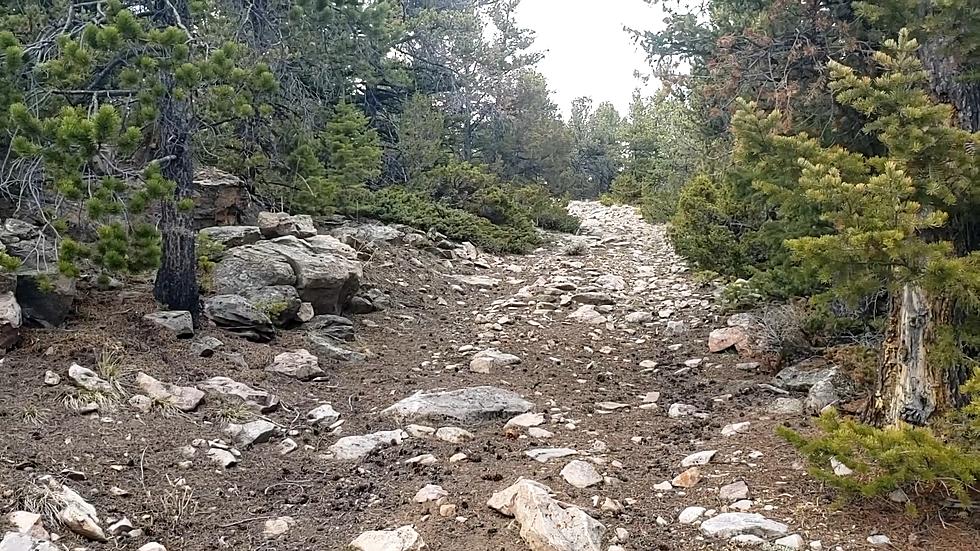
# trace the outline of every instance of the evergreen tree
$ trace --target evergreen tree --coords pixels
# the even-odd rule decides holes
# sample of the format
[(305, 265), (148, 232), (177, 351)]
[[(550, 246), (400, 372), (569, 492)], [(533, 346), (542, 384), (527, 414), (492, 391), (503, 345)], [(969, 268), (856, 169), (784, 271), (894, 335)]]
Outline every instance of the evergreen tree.
[(877, 381), (866, 418), (876, 424), (908, 423), (921, 425), (963, 403), (959, 387), (978, 366), (973, 358), (980, 334), (980, 259), (969, 236), (957, 230), (961, 224), (971, 225), (978, 215), (980, 167), (973, 146), (980, 136), (955, 127), (951, 106), (933, 103), (926, 91), (928, 79), (917, 56), (918, 43), (903, 29), (897, 41), (885, 41), (885, 49), (873, 57), (884, 72), (876, 78), (858, 76), (854, 69), (831, 61), (832, 87), (837, 99), (868, 118), (864, 128), (886, 147), (884, 155), (871, 157), (837, 148), (827, 148), (805, 134), (786, 136), (779, 134), (779, 113), (762, 117), (751, 107), (738, 113), (734, 121), (742, 162), (750, 162), (758, 174), (762, 168), (799, 173), (795, 187), (772, 184), (762, 176), (753, 184), (771, 196), (789, 214), (811, 205), (826, 225), (827, 233), (793, 238), (786, 243), (798, 261), (831, 286), (830, 292), (849, 300), (885, 289), (892, 299)]

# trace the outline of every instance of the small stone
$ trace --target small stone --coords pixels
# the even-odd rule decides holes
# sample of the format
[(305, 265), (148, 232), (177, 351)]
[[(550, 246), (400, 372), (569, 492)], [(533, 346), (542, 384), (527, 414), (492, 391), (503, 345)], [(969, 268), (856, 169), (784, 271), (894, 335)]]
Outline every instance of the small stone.
[(118, 521), (109, 526), (108, 532), (113, 535), (119, 535), (123, 533), (127, 533), (135, 528), (132, 523), (129, 519), (124, 517)]
[(522, 361), (518, 356), (511, 354), (504, 353), (496, 349), (491, 348), (478, 353), (471, 358), (470, 367), (471, 372), (487, 374), (493, 369), (518, 364)]
[(735, 536), (746, 534), (767, 538), (781, 537), (786, 535), (789, 526), (766, 518), (761, 515), (752, 513), (736, 513), (730, 512), (720, 514), (701, 523), (700, 530), (705, 536), (722, 539), (726, 539)]
[(579, 454), (576, 450), (565, 448), (543, 448), (539, 449), (533, 449), (526, 452), (526, 455), (539, 462), (546, 463), (550, 460)]
[(431, 501), (436, 501), (450, 494), (439, 485), (427, 484), (416, 493), (413, 499), (414, 502), (419, 503), (425, 503)]
[(868, 536), (867, 541), (870, 545), (878, 547), (879, 546), (886, 546), (891, 544), (890, 538), (884, 535), (877, 535)]
[(650, 391), (641, 397), (641, 400), (645, 403), (655, 403), (659, 400), (661, 393), (656, 391)]
[(267, 537), (276, 537), (286, 533), (296, 521), (293, 518), (288, 516), (284, 516), (273, 519), (265, 520), (263, 531), (263, 535)]
[(155, 325), (165, 330), (174, 333), (175, 337), (182, 338), (194, 336), (193, 320), (191, 313), (187, 311), (162, 311), (143, 315), (143, 320)]
[(394, 530), (364, 532), (351, 542), (350, 546), (359, 551), (415, 551), (425, 548), (425, 544), (418, 532), (412, 526), (404, 526)]
[(306, 413), (306, 421), (312, 426), (325, 425), (329, 425), (335, 422), (340, 418), (340, 414), (329, 404), (323, 404)]
[(446, 518), (451, 517), (456, 515), (457, 509), (456, 505), (447, 503), (443, 504), (439, 507), (439, 516)]
[(853, 470), (848, 467), (840, 461), (835, 457), (831, 457), (830, 461), (834, 474), (838, 476), (844, 477), (849, 476), (853, 474)]
[(751, 534), (742, 534), (734, 536), (730, 540), (731, 543), (738, 547), (761, 547), (766, 546), (768, 542), (764, 539)]
[(286, 438), (280, 442), (279, 447), (279, 451), (281, 455), (287, 455), (293, 452), (298, 448), (298, 444), (294, 440), (290, 438)]
[(261, 419), (240, 425), (238, 424), (229, 424), (224, 432), (241, 446), (245, 447), (266, 442), (279, 432), (278, 428), (274, 423)]
[(61, 383), (61, 377), (56, 373), (49, 370), (45, 372), (44, 380), (44, 384), (51, 386), (55, 386)]
[(161, 544), (157, 542), (150, 542), (140, 547), (137, 551), (167, 551), (167, 549)]
[(603, 478), (596, 470), (592, 464), (579, 460), (573, 460), (562, 469), (560, 473), (564, 480), (576, 488), (583, 489), (602, 482)]
[(664, 481), (659, 483), (658, 483), (653, 486), (654, 489), (660, 491), (668, 491), (672, 490), (674, 486), (668, 481)]
[(450, 457), (448, 461), (451, 463), (455, 463), (463, 461), (467, 459), (468, 457), (466, 454), (462, 453), (456, 453)]
[(553, 433), (545, 429), (538, 427), (532, 427), (527, 430), (529, 436), (540, 439), (546, 439), (551, 438), (555, 435)]
[(671, 482), (672, 486), (683, 488), (692, 488), (700, 481), (701, 477), (700, 470), (696, 467), (691, 467), (675, 477)]
[(145, 414), (150, 412), (153, 406), (153, 400), (147, 396), (138, 394), (131, 396), (127, 402), (132, 407)]
[(218, 448), (210, 448), (207, 455), (211, 460), (226, 469), (231, 467), (238, 463), (238, 459), (230, 451)]
[(697, 410), (696, 406), (678, 403), (673, 403), (668, 410), (668, 417), (675, 419), (678, 418), (688, 416), (694, 414)]
[(723, 436), (729, 437), (734, 436), (738, 434), (746, 432), (751, 426), (751, 422), (746, 421), (746, 422), (735, 423), (726, 425), (721, 431)]
[(682, 467), (700, 466), (708, 464), (717, 453), (717, 450), (708, 450), (702, 451), (690, 455), (684, 458), (681, 462)]
[(524, 413), (509, 420), (504, 427), (505, 429), (514, 426), (524, 428), (536, 427), (544, 423), (545, 419), (544, 414), (540, 413)]
[(307, 380), (324, 375), (324, 371), (318, 365), (318, 358), (305, 349), (299, 349), (292, 352), (286, 352), (276, 355), (271, 365), (266, 368), (267, 371), (281, 374), (301, 380)]
[(723, 486), (719, 489), (719, 498), (725, 501), (735, 501), (747, 499), (749, 496), (749, 489), (747, 485), (744, 481), (737, 481), (737, 482)]
[(434, 464), (438, 462), (437, 458), (431, 454), (423, 454), (409, 459), (404, 462), (406, 464), (412, 464), (429, 465)]
[(802, 549), (805, 543), (802, 537), (797, 534), (792, 534), (775, 540), (774, 544), (776, 548), (784, 548), (796, 550)]
[(435, 431), (436, 438), (450, 443), (457, 444), (465, 442), (473, 439), (475, 435), (464, 429), (456, 427), (442, 427)]
[(705, 507), (692, 506), (684, 509), (678, 516), (678, 523), (687, 525), (692, 524), (698, 520), (705, 513), (706, 509)]
[(743, 499), (735, 502), (729, 506), (729, 508), (738, 511), (746, 511), (750, 510), (753, 505), (752, 501), (747, 499)]
[(415, 438), (425, 438), (434, 435), (437, 429), (431, 427), (419, 425), (411, 424), (405, 427), (406, 432), (411, 436)]
[(214, 337), (205, 335), (200, 337), (193, 342), (190, 347), (190, 352), (194, 355), (200, 357), (209, 358), (213, 356), (217, 350), (223, 347), (224, 343), (220, 340)]

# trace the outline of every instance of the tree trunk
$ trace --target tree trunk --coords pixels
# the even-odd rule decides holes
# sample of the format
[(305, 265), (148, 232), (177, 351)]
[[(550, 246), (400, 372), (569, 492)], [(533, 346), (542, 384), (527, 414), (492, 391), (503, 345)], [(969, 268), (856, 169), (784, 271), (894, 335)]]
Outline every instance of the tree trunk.
[(931, 88), (941, 101), (952, 105), (956, 112), (959, 126), (971, 132), (980, 132), (980, 80), (965, 78), (968, 71), (948, 45), (948, 39), (937, 35), (929, 38), (923, 43), (919, 51), (919, 56), (929, 76)]
[[(196, 322), (200, 312), (200, 298), (196, 274), (197, 268), (194, 225), (191, 213), (177, 208), (177, 202), (192, 196), (194, 181), (194, 175), (191, 142), (191, 133), (193, 121), (191, 107), (188, 101), (176, 98), (174, 92), (176, 84), (172, 70), (165, 69), (160, 78), (166, 91), (160, 101), (160, 115), (158, 123), (158, 158), (166, 159), (162, 167), (163, 176), (176, 184), (175, 196), (172, 201), (165, 201), (161, 212), (160, 229), (162, 236), (162, 263), (157, 273), (154, 289), (155, 298), (172, 310), (185, 310), (190, 312)], [(190, 13), (187, 0), (159, 1), (158, 11), (161, 25), (190, 25)]]
[(922, 288), (913, 284), (907, 284), (893, 295), (887, 328), (880, 359), (877, 384), (865, 414), (865, 421), (878, 426), (893, 425), (900, 421), (922, 427), (934, 416), (946, 412), (954, 406), (960, 382), (958, 373), (945, 371), (929, 358), (929, 350), (936, 340), (938, 327), (949, 323), (952, 318), (950, 302), (942, 297), (932, 297)]

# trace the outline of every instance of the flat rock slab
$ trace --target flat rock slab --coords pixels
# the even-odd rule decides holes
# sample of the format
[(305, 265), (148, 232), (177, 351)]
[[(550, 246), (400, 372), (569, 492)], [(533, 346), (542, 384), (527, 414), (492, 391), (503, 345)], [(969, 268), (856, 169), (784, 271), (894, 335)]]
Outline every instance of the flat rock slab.
[(780, 537), (787, 535), (789, 529), (787, 525), (764, 517), (760, 514), (750, 513), (723, 513), (702, 522), (700, 529), (705, 536), (721, 539), (726, 539), (740, 535), (753, 535), (768, 539)]
[(541, 463), (546, 463), (551, 460), (579, 454), (576, 450), (568, 448), (541, 448), (537, 449), (533, 449), (525, 452), (527, 456)]
[(422, 392), (410, 396), (400, 401), (381, 412), (382, 416), (402, 421), (419, 421), (424, 420), (436, 422), (448, 420), (458, 424), (473, 426), (509, 418), (530, 411), (535, 405), (511, 391), (489, 386), (482, 386), (455, 390)]
[(409, 437), (407, 433), (399, 429), (390, 431), (381, 431), (371, 434), (356, 436), (350, 436), (342, 438), (328, 448), (335, 460), (344, 461), (356, 461), (361, 459), (377, 449), (397, 445)]

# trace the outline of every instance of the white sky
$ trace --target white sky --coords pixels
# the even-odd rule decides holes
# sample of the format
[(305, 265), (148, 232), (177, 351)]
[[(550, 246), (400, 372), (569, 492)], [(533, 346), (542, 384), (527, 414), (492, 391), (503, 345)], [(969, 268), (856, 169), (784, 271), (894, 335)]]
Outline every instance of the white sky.
[[(591, 96), (595, 105), (603, 101), (612, 101), (621, 114), (625, 115), (634, 89), (643, 83), (634, 77), (634, 70), (649, 73), (650, 69), (641, 50), (634, 45), (624, 26), (645, 30), (652, 30), (661, 26), (664, 17), (660, 9), (641, 0), (522, 0), (517, 13), (518, 23), (536, 31), (536, 40), (533, 50), (545, 53), (545, 58), (537, 67), (548, 79), (553, 99), (567, 117), (572, 100), (581, 96)], [(652, 80), (647, 91), (658, 84)]]

